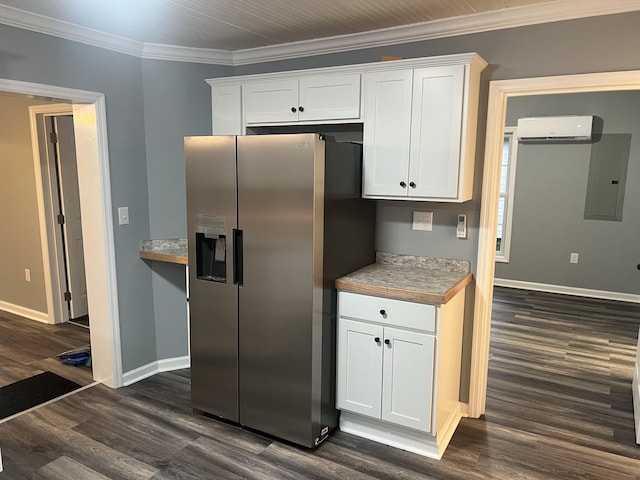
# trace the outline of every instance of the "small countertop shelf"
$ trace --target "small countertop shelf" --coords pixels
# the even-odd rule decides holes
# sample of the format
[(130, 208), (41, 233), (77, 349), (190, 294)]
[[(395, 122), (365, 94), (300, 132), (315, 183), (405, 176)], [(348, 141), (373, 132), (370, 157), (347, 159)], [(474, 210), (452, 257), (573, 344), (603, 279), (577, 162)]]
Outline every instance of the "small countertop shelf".
[(153, 239), (151, 240), (144, 240), (141, 245), (140, 258), (149, 260), (153, 260), (184, 265), (188, 265), (187, 248), (187, 239)]
[(473, 276), (470, 272), (470, 262), (465, 260), (457, 260), (428, 257), (423, 257), (377, 252), (375, 263), (336, 280), (336, 288), (343, 291), (425, 303), (445, 304), (472, 281)]

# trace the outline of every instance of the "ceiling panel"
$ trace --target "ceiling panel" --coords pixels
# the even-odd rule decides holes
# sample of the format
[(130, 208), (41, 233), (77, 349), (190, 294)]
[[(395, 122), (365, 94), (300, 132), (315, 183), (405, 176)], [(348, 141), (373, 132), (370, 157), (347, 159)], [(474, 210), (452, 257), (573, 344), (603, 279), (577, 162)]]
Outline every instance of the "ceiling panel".
[(228, 50), (238, 50), (375, 30), (534, 4), (555, 2), (556, 0), (253, 0), (6, 0), (0, 0), (1, 4), (144, 43)]

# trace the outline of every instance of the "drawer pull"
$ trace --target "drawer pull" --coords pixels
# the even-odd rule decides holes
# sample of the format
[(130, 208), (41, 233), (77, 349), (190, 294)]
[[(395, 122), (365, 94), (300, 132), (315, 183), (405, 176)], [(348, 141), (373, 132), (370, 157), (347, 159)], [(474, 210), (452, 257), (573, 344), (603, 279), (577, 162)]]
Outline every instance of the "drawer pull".
[(383, 309), (382, 309), (379, 311), (380, 315), (384, 316), (386, 315), (386, 311)]
[(384, 342), (386, 345), (390, 345), (391, 343), (392, 342), (388, 339), (385, 339)]
[(377, 343), (375, 344), (380, 343), (380, 339), (379, 337), (375, 337), (374, 340), (374, 342)]

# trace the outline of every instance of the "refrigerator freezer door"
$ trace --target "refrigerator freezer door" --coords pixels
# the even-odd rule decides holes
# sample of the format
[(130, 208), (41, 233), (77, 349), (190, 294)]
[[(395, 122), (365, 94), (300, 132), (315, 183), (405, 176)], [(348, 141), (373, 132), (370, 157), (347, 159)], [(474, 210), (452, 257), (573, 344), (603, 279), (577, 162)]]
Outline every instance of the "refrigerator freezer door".
[(236, 137), (185, 137), (187, 196), (187, 212), (189, 275), (192, 404), (194, 408), (238, 422), (238, 333), (237, 326), (238, 304), (238, 288), (233, 283), (233, 230), (237, 224), (236, 167)]
[(247, 426), (302, 445), (311, 446), (320, 429), (320, 382), (321, 326), (323, 203), (324, 144), (316, 134), (303, 135), (251, 136), (238, 137), (238, 188), (239, 226), (244, 236), (244, 285), (239, 289), (240, 423)]

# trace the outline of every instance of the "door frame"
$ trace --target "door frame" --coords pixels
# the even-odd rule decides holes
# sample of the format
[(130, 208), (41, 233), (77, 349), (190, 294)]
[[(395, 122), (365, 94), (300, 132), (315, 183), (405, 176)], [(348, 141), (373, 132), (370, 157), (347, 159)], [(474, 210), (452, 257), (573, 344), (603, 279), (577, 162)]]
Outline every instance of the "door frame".
[(629, 71), (607, 72), (495, 81), (490, 82), (489, 89), (486, 138), (477, 259), (476, 283), (471, 361), (469, 401), (468, 416), (476, 418), (485, 413), (488, 372), (489, 348), (495, 261), (495, 240), (497, 228), (497, 215), (500, 180), (500, 164), (506, 115), (507, 102), (509, 98), (521, 96), (629, 90), (640, 90), (640, 70)]
[(46, 138), (42, 137), (44, 130), (38, 131), (38, 115), (49, 117), (61, 115), (73, 115), (73, 106), (69, 104), (30, 105), (29, 110), (30, 123), (38, 208), (42, 250), (45, 278), (45, 292), (47, 304), (47, 319), (49, 324), (58, 324), (69, 320), (68, 311), (65, 307), (66, 303), (63, 298), (65, 287), (64, 251), (61, 237), (56, 219), (57, 209), (53, 186), (56, 181), (51, 174), (51, 158)]
[[(78, 177), (80, 200), (86, 214), (82, 218), (82, 229), (85, 236), (85, 264), (88, 298), (89, 315), (92, 323), (90, 331), (93, 375), (94, 380), (115, 388), (122, 386), (122, 366), (118, 301), (109, 163), (105, 95), (101, 93), (0, 78), (0, 91), (71, 101), (73, 113), (78, 163)], [(36, 166), (36, 180), (40, 221), (42, 226), (43, 209), (43, 194), (40, 180), (42, 173), (38, 162)], [(48, 246), (44, 241), (42, 250), (49, 255)], [(45, 270), (50, 260), (46, 258), (44, 262)]]

